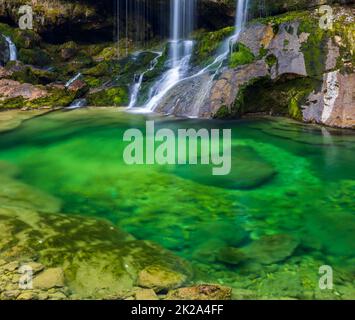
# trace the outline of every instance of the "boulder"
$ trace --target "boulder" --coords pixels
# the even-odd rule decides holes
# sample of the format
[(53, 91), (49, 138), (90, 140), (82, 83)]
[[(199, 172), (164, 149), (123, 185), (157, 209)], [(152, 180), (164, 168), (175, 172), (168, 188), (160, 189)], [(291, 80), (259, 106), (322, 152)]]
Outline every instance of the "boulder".
[(38, 275), (33, 279), (33, 287), (36, 289), (47, 289), (63, 287), (64, 285), (64, 274), (63, 269), (59, 268), (50, 268), (45, 270)]

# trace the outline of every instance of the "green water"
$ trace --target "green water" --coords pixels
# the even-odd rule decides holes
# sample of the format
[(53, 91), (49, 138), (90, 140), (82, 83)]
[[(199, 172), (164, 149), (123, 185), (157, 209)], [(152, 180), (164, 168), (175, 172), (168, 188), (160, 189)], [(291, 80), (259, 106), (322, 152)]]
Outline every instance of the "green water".
[[(335, 270), (335, 282), (342, 288), (353, 288), (355, 253), (355, 135), (345, 131), (332, 131), (278, 119), (263, 119), (223, 122), (155, 118), (157, 128), (232, 128), (233, 166), (244, 180), (235, 187), (226, 187), (229, 181), (208, 174), (204, 168), (196, 167), (127, 166), (122, 159), (123, 147), (122, 135), (127, 128), (144, 128), (146, 117), (112, 110), (91, 111), (78, 110), (71, 112), (60, 112), (32, 119), (17, 129), (0, 135), (0, 159), (16, 164), (22, 169), (19, 179), (62, 199), (64, 213), (95, 216), (108, 219), (137, 238), (151, 240), (189, 260), (194, 267), (196, 281), (218, 282), (242, 288), (275, 290), (275, 296), (290, 295), (290, 279), (284, 289), (280, 280), (284, 272), (310, 274), (317, 280), (320, 265), (331, 265)], [(248, 248), (248, 257), (240, 260), (233, 250)], [(300, 279), (298, 291), (316, 287), (317, 283), (306, 283)], [(252, 243), (263, 244), (253, 250), (249, 250)], [(268, 247), (267, 237), (276, 240)], [(270, 282), (270, 273), (276, 277), (274, 282)]]

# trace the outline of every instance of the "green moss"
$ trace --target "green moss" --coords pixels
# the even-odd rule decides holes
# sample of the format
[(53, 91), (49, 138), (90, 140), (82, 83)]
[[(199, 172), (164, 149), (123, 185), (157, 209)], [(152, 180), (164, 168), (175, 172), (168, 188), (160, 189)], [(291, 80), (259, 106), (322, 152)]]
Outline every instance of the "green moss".
[(275, 65), (277, 64), (277, 57), (275, 55), (272, 54), (268, 55), (265, 59), (265, 61), (270, 68)]
[(34, 65), (39, 66), (46, 66), (50, 64), (51, 62), (51, 58), (46, 51), (43, 50), (38, 48), (34, 49), (27, 49), (23, 48), (19, 50), (19, 60), (26, 64)]
[(298, 101), (297, 97), (292, 97), (290, 100), (289, 106), (288, 109), (288, 113), (290, 117), (300, 121), (302, 120), (302, 112), (298, 103)]
[(230, 58), (229, 65), (231, 68), (235, 68), (239, 66), (252, 63), (255, 59), (255, 57), (248, 47), (240, 43), (238, 43), (236, 47), (235, 52), (232, 53)]
[(302, 44), (301, 51), (303, 52), (305, 59), (307, 74), (313, 77), (322, 78), (325, 70), (325, 64), (327, 52), (327, 31), (319, 27), (319, 21), (311, 17), (307, 16), (300, 22), (300, 26), (298, 31), (300, 35), (300, 33), (304, 32), (309, 34), (308, 40)]
[(194, 47), (194, 51), (191, 60), (193, 64), (198, 65), (206, 65), (212, 62), (213, 57), (215, 53), (220, 46), (223, 40), (232, 35), (234, 31), (234, 27), (228, 27), (226, 28), (212, 32), (206, 32), (200, 31), (195, 33), (194, 38), (196, 43)]
[(11, 79), (18, 81), (22, 83), (41, 84), (47, 84), (56, 80), (56, 74), (54, 73), (38, 69), (32, 68), (28, 66), (26, 67), (25, 67), (21, 70), (13, 73), (11, 77)]
[(99, 63), (95, 66), (91, 68), (84, 71), (83, 74), (86, 75), (97, 77), (110, 75), (111, 71), (110, 64), (107, 62), (103, 62)]
[(108, 89), (104, 90), (94, 93), (90, 94), (87, 98), (88, 102), (89, 105), (102, 106), (124, 106), (128, 104), (129, 100), (128, 93), (128, 89), (124, 87), (115, 87)]
[(24, 99), (21, 97), (18, 97), (14, 98), (6, 99), (2, 101), (0, 101), (0, 110), (3, 109), (3, 110), (12, 109), (18, 109), (24, 107), (25, 103), (24, 104)]

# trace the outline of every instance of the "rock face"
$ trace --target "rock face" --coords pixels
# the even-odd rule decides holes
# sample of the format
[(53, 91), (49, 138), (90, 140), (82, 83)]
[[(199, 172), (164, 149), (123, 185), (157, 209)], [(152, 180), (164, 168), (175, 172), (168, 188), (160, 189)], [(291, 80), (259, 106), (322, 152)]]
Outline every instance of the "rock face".
[(249, 83), (251, 80), (267, 76), (269, 73), (267, 65), (264, 61), (257, 61), (257, 62), (237, 68), (233, 70), (226, 70), (214, 84), (211, 90), (207, 107), (203, 107), (200, 113), (200, 116), (205, 117), (213, 117), (223, 106), (227, 107), (230, 112), (235, 102), (239, 91), (241, 87)]
[(277, 64), (274, 65), (271, 70), (271, 76), (273, 80), (284, 74), (289, 74), (301, 76), (307, 76), (304, 54), (301, 51), (301, 38), (304, 42), (306, 40), (301, 37), (307, 37), (306, 35), (298, 36), (299, 22), (292, 22), (279, 25), (279, 31), (272, 41), (269, 48), (271, 54), (275, 56), (277, 60)]
[(354, 95), (355, 79), (355, 74), (342, 75), (339, 71), (335, 71), (324, 74), (321, 91), (311, 93), (306, 102), (302, 107), (303, 117), (304, 121), (316, 123), (334, 127), (355, 129), (355, 99)]

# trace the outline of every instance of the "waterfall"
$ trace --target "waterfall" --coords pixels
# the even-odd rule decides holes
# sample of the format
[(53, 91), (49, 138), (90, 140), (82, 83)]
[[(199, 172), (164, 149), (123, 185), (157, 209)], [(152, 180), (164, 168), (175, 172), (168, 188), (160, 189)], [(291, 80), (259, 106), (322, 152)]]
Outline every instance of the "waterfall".
[(159, 61), (159, 59), (162, 55), (164, 53), (160, 52), (156, 52), (157, 55), (152, 61), (149, 68), (139, 75), (139, 77), (136, 76), (134, 80), (135, 80), (135, 82), (132, 88), (130, 100), (130, 105), (129, 103), (128, 109), (133, 108), (136, 104), (138, 96), (144, 77), (144, 75), (148, 72), (153, 70)]
[(68, 109), (75, 109), (85, 107), (87, 104), (87, 100), (85, 99), (77, 99), (75, 100), (70, 104), (71, 105), (66, 108)]
[(66, 89), (67, 88), (82, 76), (82, 75), (83, 74), (79, 73), (76, 75), (65, 84)]
[(8, 45), (10, 54), (9, 59), (9, 61), (16, 61), (17, 59), (17, 50), (15, 45), (12, 41), (10, 37), (4, 36), (5, 39)]
[(186, 76), (189, 69), (189, 64), (192, 53), (193, 45), (193, 41), (189, 39), (189, 37), (195, 26), (195, 16), (196, 0), (171, 0), (170, 4), (171, 10), (170, 17), (171, 35), (169, 43), (169, 58), (170, 68), (152, 88), (150, 98), (144, 108), (148, 111), (153, 111), (168, 91), (172, 88), (182, 79)]

